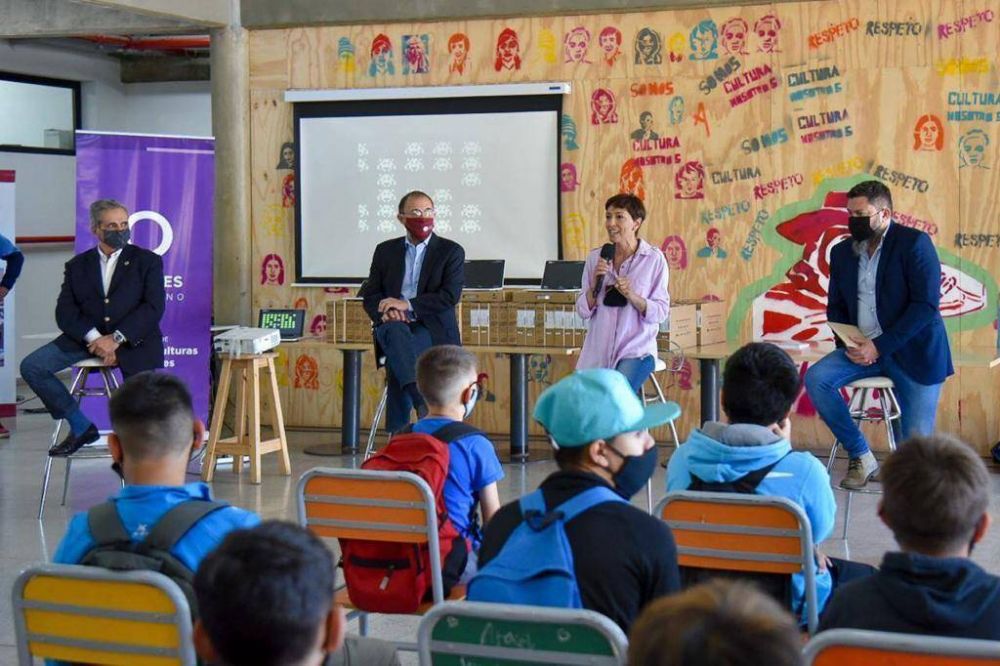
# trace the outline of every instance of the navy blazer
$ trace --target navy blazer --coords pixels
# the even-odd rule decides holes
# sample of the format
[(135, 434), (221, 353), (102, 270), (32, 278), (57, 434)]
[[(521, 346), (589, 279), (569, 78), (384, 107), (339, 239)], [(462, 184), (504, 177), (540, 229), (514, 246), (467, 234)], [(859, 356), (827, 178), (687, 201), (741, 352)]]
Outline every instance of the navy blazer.
[[(461, 340), (455, 309), (460, 299), (464, 283), (464, 249), (458, 243), (432, 234), (423, 258), (416, 296), (410, 299), (411, 307), (417, 318), (428, 330), (434, 345), (450, 344), (461, 345)], [(375, 249), (368, 278), (360, 294), (363, 298), (365, 310), (376, 325), (381, 323), (381, 315), (378, 311), (378, 303), (385, 298), (402, 298), (402, 286), (405, 275), (405, 236), (381, 242)]]
[(152, 251), (132, 245), (126, 245), (119, 256), (107, 295), (104, 291), (98, 247), (78, 254), (65, 264), (64, 279), (56, 306), (56, 321), (62, 333), (54, 342), (64, 352), (86, 349), (85, 335), (94, 327), (103, 335), (119, 330), (128, 341), (119, 347), (116, 354), (123, 375), (128, 376), (142, 371), (163, 368), (164, 349), (160, 322), (166, 306), (162, 258)]
[[(883, 333), (872, 341), (881, 356), (887, 356), (900, 365), (914, 381), (926, 385), (941, 383), (954, 372), (947, 333), (939, 310), (941, 275), (940, 263), (931, 238), (926, 234), (893, 221), (885, 236), (876, 275), (876, 313)], [(859, 260), (852, 247), (852, 240), (848, 238), (835, 245), (831, 251), (827, 314), (829, 321), (857, 325)]]

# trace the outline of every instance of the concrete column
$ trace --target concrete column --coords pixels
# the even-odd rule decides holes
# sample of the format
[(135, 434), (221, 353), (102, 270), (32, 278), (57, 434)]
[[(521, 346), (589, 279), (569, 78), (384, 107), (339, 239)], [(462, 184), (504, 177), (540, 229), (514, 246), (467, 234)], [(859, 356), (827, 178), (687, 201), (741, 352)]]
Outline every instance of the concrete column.
[(211, 31), (212, 118), (215, 141), (214, 280), (214, 317), (217, 324), (249, 324), (251, 317), (251, 265), (250, 148), (249, 80), (249, 34), (240, 24), (240, 0), (231, 0), (233, 21), (229, 26)]

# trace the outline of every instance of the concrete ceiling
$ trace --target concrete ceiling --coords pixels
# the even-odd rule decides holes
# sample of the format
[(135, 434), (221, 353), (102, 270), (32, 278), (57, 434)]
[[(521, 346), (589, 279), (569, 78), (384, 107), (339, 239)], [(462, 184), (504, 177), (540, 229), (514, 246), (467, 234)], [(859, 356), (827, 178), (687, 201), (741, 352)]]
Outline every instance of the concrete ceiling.
[(234, 14), (238, 15), (238, 0), (0, 0), (0, 38), (27, 38), (72, 36), (100, 34), (134, 35), (203, 33), (210, 29), (229, 25)]
[(257, 29), (309, 25), (353, 24), (404, 21), (426, 21), (516, 16), (556, 15), (662, 9), (691, 9), (711, 7), (730, 7), (736, 5), (769, 5), (796, 0), (775, 0), (769, 3), (757, 0), (410, 0), (402, 2), (398, 0), (240, 0), (242, 26), (252, 29)]

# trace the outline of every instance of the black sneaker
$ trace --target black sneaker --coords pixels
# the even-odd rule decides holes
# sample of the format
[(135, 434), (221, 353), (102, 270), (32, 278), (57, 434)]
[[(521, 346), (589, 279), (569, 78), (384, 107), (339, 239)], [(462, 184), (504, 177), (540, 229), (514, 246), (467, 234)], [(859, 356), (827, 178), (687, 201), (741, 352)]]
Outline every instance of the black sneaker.
[(75, 436), (71, 433), (61, 442), (49, 450), (48, 455), (55, 457), (65, 457), (71, 455), (76, 452), (85, 445), (95, 442), (100, 438), (100, 434), (96, 426), (91, 424), (89, 428), (78, 436)]

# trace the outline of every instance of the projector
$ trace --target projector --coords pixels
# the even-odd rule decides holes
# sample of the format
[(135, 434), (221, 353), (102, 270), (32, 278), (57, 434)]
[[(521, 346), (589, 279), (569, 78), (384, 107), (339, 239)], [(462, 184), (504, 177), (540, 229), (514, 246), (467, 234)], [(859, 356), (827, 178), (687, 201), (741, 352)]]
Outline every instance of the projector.
[(281, 341), (280, 332), (276, 329), (237, 327), (214, 336), (213, 343), (216, 354), (233, 356), (261, 354), (277, 347)]

